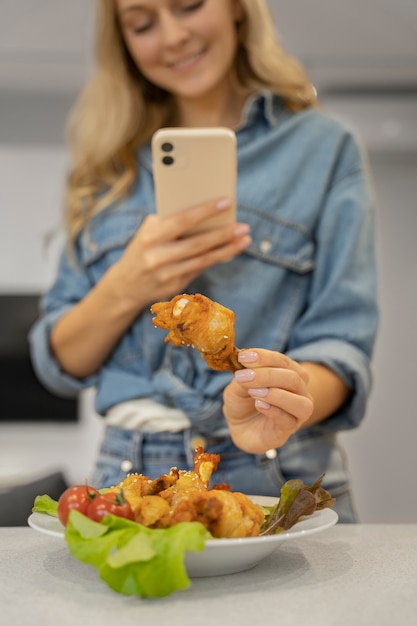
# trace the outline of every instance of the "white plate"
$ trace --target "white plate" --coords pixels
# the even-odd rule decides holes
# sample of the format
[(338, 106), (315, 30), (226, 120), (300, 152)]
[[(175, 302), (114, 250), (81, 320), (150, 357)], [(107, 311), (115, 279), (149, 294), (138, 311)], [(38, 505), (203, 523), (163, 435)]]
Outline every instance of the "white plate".
[[(275, 535), (234, 539), (215, 539), (207, 541), (205, 550), (199, 553), (187, 552), (185, 562), (189, 577), (198, 577), (222, 575), (235, 573), (247, 570), (255, 566), (263, 559), (276, 550), (283, 541), (304, 537), (327, 529), (335, 525), (338, 520), (337, 512), (327, 508), (316, 512), (312, 515), (304, 518), (286, 532)], [(32, 513), (28, 520), (28, 525), (37, 531), (51, 536), (64, 538), (64, 528), (58, 519), (41, 513)], [(276, 498), (261, 496), (250, 496), (253, 501), (261, 505), (270, 506), (277, 504)]]

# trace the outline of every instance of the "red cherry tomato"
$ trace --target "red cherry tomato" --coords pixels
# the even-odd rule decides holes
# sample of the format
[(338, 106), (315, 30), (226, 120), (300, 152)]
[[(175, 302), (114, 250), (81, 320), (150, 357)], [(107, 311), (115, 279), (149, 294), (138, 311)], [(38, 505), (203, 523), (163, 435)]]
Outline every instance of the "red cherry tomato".
[(58, 501), (58, 507), (57, 511), (59, 519), (64, 526), (67, 526), (68, 517), (71, 510), (75, 509), (87, 516), (88, 507), (95, 498), (101, 494), (95, 489), (87, 485), (76, 485), (68, 488), (62, 493)]
[(87, 515), (90, 519), (99, 522), (107, 515), (110, 514), (132, 520), (134, 519), (132, 508), (124, 496), (122, 491), (118, 492), (108, 492), (100, 495), (92, 500), (88, 506)]

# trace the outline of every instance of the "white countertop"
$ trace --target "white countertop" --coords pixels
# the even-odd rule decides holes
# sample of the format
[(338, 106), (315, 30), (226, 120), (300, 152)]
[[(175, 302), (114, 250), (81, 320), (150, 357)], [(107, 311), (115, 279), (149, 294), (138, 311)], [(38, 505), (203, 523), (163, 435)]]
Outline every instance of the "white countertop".
[(63, 539), (46, 536), (28, 528), (0, 528), (0, 610), (2, 624), (9, 626), (89, 626), (95, 624), (102, 626), (214, 626), (269, 626), (408, 626), (416, 623), (417, 605), (417, 524), (403, 525), (338, 525), (323, 532), (281, 543), (276, 551), (256, 567), (246, 572), (227, 576), (193, 579), (190, 588), (161, 599), (144, 599), (117, 594), (98, 578), (95, 570), (77, 561), (70, 555)]

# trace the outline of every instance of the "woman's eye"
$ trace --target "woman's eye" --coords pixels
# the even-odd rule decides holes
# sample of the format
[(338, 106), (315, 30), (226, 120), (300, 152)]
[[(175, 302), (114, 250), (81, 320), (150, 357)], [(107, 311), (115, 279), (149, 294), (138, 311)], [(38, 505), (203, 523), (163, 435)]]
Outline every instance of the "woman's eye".
[(134, 19), (130, 19), (121, 22), (121, 26), (122, 30), (126, 33), (130, 33), (137, 34), (144, 33), (152, 27), (152, 19), (139, 19), (141, 20)]
[(140, 34), (145, 32), (149, 30), (152, 26), (152, 22), (150, 21), (139, 25), (136, 25), (132, 27), (132, 32), (135, 34)]
[[(195, 0), (192, 2), (185, 3), (179, 5), (177, 11), (184, 13), (190, 13), (197, 10), (205, 4), (206, 0)], [(153, 27), (154, 23), (154, 19), (150, 19), (140, 23), (132, 25), (130, 30), (135, 34), (140, 34), (144, 33), (148, 31)]]
[(155, 20), (149, 19), (144, 19), (142, 20), (138, 20), (132, 23), (130, 27), (131, 31), (136, 34), (140, 33), (144, 33), (148, 30), (152, 28), (154, 21)]
[(181, 10), (184, 12), (191, 12), (203, 6), (205, 2), (205, 0), (199, 0), (196, 2), (192, 2), (181, 6)]

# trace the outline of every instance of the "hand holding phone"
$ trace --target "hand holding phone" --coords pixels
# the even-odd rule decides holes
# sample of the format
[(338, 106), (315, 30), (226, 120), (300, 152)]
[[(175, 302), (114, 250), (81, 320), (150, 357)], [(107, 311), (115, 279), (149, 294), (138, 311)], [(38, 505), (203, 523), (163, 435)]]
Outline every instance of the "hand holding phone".
[(236, 136), (230, 129), (220, 127), (216, 128), (164, 128), (157, 131), (152, 138), (152, 151), (157, 213), (164, 219), (180, 211), (213, 199), (229, 198), (233, 204), (230, 209), (206, 220), (191, 232), (196, 232), (230, 224), (236, 220), (236, 187), (237, 173)]

